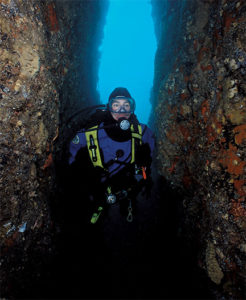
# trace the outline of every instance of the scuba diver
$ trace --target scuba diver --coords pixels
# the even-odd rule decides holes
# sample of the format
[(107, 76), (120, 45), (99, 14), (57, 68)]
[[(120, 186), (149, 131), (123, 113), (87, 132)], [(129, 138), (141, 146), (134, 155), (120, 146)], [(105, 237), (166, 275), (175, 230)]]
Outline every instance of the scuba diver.
[(149, 192), (152, 184), (151, 175), (151, 166), (154, 147), (154, 136), (151, 130), (145, 125), (139, 123), (134, 113), (136, 105), (127, 88), (119, 87), (113, 90), (109, 97), (106, 109), (101, 111), (93, 116), (93, 123), (89, 122), (83, 129), (78, 132), (70, 143), (69, 150), (70, 154), (69, 163), (71, 170), (73, 185), (78, 194), (83, 193), (83, 199), (87, 198), (87, 203), (83, 208), (87, 207), (87, 222), (94, 224), (98, 223), (105, 216), (109, 216), (110, 207), (113, 207), (119, 211), (119, 215), (128, 222), (132, 222), (137, 211), (136, 198), (140, 192)]

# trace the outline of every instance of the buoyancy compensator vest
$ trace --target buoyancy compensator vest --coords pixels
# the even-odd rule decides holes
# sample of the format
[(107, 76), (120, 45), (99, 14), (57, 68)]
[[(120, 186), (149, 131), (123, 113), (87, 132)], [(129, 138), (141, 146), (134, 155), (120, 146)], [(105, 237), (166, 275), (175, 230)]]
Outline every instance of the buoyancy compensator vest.
[[(97, 125), (92, 127), (87, 131), (85, 131), (86, 140), (87, 142), (87, 146), (91, 161), (94, 167), (100, 167), (104, 169), (106, 168), (103, 165), (101, 156), (100, 151), (98, 139), (98, 133), (99, 125)], [(142, 141), (142, 131), (141, 124), (137, 125), (137, 130), (135, 130), (134, 126), (132, 123), (130, 127), (131, 133), (131, 159), (130, 163), (133, 164), (135, 161), (137, 144), (141, 145)]]
[[(108, 136), (113, 140), (121, 142), (131, 139), (131, 159), (130, 164), (134, 164), (136, 156), (136, 148), (142, 144), (142, 128), (137, 119), (135, 115), (132, 115), (129, 120), (123, 118), (118, 121), (114, 120), (110, 113), (111, 112), (106, 111), (104, 116), (101, 120), (97, 119), (97, 124), (94, 126), (87, 126), (87, 128), (81, 131), (85, 133), (87, 145), (88, 150), (91, 161), (94, 167), (100, 167), (106, 170), (106, 168), (103, 164), (100, 151), (100, 144), (98, 140), (98, 129), (104, 128)], [(102, 127), (99, 125), (103, 123)]]

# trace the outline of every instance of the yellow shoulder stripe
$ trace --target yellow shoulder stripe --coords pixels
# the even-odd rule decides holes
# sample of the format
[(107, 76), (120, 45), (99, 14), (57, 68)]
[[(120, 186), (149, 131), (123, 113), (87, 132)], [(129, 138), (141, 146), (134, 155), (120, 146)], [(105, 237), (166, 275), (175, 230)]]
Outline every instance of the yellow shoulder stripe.
[(135, 126), (131, 125), (132, 139), (131, 143), (132, 145), (132, 155), (131, 162), (129, 163), (134, 163), (135, 161), (135, 139), (139, 139), (140, 140), (140, 144), (142, 144), (142, 129), (141, 125), (138, 125), (138, 133), (134, 132), (134, 127)]
[[(92, 162), (94, 167), (100, 167), (104, 169), (104, 167), (102, 163), (99, 146), (97, 134), (98, 132), (98, 125), (91, 128), (89, 129), (92, 131), (89, 131), (85, 132), (86, 139), (88, 151)], [(93, 129), (95, 130), (92, 130)]]

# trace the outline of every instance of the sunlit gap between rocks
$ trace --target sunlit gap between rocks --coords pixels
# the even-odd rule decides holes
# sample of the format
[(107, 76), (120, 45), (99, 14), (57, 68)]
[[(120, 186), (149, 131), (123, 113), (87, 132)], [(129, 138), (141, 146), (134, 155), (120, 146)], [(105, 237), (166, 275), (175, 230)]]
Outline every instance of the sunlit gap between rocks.
[(151, 108), (150, 99), (150, 95), (153, 82), (154, 70), (154, 59), (157, 45), (155, 36), (153, 20), (151, 14), (151, 5), (149, 0), (111, 0), (109, 4), (109, 8), (104, 29), (104, 38), (99, 49), (101, 53), (99, 71), (99, 79), (97, 87), (100, 97), (100, 103), (107, 103), (109, 95), (115, 87), (126, 87), (129, 91), (131, 95), (136, 101), (136, 114), (140, 122), (147, 124)]

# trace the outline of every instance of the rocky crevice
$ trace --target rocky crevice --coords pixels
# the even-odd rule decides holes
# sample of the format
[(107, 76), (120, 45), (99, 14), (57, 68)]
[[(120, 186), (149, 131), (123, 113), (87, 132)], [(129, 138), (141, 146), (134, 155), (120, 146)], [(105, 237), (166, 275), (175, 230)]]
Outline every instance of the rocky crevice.
[[(218, 297), (245, 297), (245, 258), (246, 229), (245, 225), (246, 165), (245, 161), (246, 145), (246, 101), (244, 87), (246, 71), (245, 32), (246, 18), (246, 7), (244, 1), (181, 1), (175, 3), (171, 1), (162, 1), (163, 14), (155, 14), (156, 25), (159, 29), (159, 45), (155, 63), (156, 67), (152, 101), (155, 105), (155, 123), (158, 133), (158, 149), (159, 173), (166, 178), (173, 187), (181, 191), (184, 195), (183, 203), (180, 203), (185, 213), (184, 231), (189, 242), (195, 239), (197, 243), (197, 263), (206, 271), (208, 276), (215, 285), (214, 289)], [(153, 1), (154, 8), (158, 11), (158, 1)]]
[[(0, 71), (1, 75), (0, 82), (0, 184), (1, 214), (1, 294), (16, 293), (23, 287), (28, 288), (30, 276), (38, 277), (43, 265), (48, 263), (48, 259), (53, 253), (53, 240), (55, 232), (50, 213), (50, 205), (49, 201), (51, 192), (54, 188), (55, 178), (53, 160), (67, 134), (64, 120), (78, 109), (86, 105), (99, 102), (96, 91), (98, 60), (99, 56), (97, 49), (102, 37), (102, 26), (107, 6), (105, 1), (39, 1), (35, 0), (25, 1), (2, 0), (0, 4)], [(58, 149), (55, 153), (54, 144)]]
[[(246, 121), (245, 100), (246, 53), (245, 46), (246, 5), (243, 0), (224, 1), (197, 0), (189, 1), (155, 0), (152, 4), (158, 42), (155, 64), (155, 77), (152, 94), (153, 114), (152, 123), (157, 133), (159, 174), (179, 193), (179, 207), (184, 213), (184, 222), (180, 225), (179, 232), (188, 245), (195, 245), (197, 263), (207, 274), (216, 298), (245, 298), (246, 222), (245, 197), (246, 193), (245, 172)], [(54, 169), (54, 162), (62, 161), (63, 147), (74, 128), (78, 126), (81, 115), (74, 119), (70, 129), (68, 121), (75, 112), (86, 106), (98, 103), (96, 88), (99, 55), (98, 50), (108, 2), (100, 1), (32, 0), (28, 1), (2, 0), (0, 4), (0, 125), (0, 150), (1, 248), (2, 294), (18, 296), (22, 289), (27, 290), (32, 283), (29, 278), (35, 275), (36, 279), (54, 253), (53, 241), (57, 233), (50, 213), (50, 209), (57, 186), (57, 174)]]

